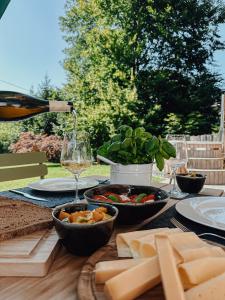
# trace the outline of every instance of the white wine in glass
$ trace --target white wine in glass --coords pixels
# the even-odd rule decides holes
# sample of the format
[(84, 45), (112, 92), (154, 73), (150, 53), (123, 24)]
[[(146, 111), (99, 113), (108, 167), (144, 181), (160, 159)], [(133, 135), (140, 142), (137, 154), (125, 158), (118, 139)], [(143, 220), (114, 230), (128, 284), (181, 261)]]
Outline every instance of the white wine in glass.
[(75, 179), (76, 187), (76, 193), (74, 202), (79, 203), (80, 201), (78, 194), (78, 187), (79, 177), (81, 173), (91, 166), (92, 162), (92, 155), (90, 143), (88, 135), (86, 132), (77, 132), (71, 131), (73, 132), (66, 133), (64, 136), (61, 155), (61, 165), (74, 175)]
[(89, 167), (91, 166), (91, 163), (89, 162), (84, 162), (78, 163), (71, 160), (63, 160), (65, 161), (61, 161), (61, 165), (73, 174), (78, 174), (84, 171)]

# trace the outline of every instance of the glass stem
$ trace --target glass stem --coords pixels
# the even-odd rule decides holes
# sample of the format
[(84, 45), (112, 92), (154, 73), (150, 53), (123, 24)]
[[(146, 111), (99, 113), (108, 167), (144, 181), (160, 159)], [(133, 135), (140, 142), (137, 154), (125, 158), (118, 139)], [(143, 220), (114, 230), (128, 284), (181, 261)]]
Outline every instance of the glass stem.
[(75, 192), (75, 197), (74, 201), (75, 203), (79, 203), (80, 201), (78, 194), (78, 188), (79, 174), (74, 174), (75, 180), (75, 185), (76, 183), (75, 189), (76, 187)]
[(176, 186), (176, 168), (172, 168), (172, 172), (173, 186), (171, 191), (173, 191), (171, 192), (177, 191)]

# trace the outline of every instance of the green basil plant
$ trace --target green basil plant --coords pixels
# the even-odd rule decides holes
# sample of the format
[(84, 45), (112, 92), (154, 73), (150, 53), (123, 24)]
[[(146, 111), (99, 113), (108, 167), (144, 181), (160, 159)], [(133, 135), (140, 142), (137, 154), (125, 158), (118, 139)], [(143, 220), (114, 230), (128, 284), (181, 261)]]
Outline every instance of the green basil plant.
[(124, 165), (133, 164), (145, 164), (152, 163), (155, 159), (158, 169), (161, 170), (164, 168), (164, 159), (168, 159), (171, 157), (176, 157), (176, 151), (172, 144), (163, 138), (154, 136), (150, 133), (145, 131), (144, 127), (140, 127), (133, 129), (127, 125), (123, 125), (118, 128), (118, 133), (115, 135), (110, 140), (106, 142), (98, 149), (97, 153), (102, 156), (107, 158), (113, 161)]

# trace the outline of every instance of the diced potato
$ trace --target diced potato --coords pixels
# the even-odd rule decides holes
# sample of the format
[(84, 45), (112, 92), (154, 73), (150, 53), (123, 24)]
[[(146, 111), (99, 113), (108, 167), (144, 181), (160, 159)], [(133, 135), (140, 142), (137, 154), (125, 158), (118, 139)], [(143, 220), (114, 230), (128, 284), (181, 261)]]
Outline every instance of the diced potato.
[(95, 210), (93, 212), (93, 217), (96, 222), (103, 220), (104, 216), (104, 214)]
[(63, 220), (67, 220), (67, 222), (72, 223), (77, 223), (81, 224), (82, 223), (93, 224), (97, 222), (111, 218), (112, 217), (108, 214), (107, 213), (107, 208), (103, 207), (99, 207), (92, 211), (88, 210), (84, 211), (77, 211), (70, 214), (62, 210), (60, 211), (59, 216), (58, 218), (62, 221)]
[(99, 207), (95, 209), (95, 211), (100, 212), (108, 213), (107, 212), (107, 208), (105, 207)]
[(72, 223), (76, 222), (76, 221), (79, 216), (79, 212), (74, 212), (76, 213), (72, 213), (70, 216), (70, 222)]
[(112, 216), (108, 214), (105, 213), (104, 216), (104, 220), (110, 219)]
[(61, 221), (66, 218), (70, 219), (70, 214), (66, 212), (61, 210), (58, 218), (60, 219), (58, 220), (62, 220)]

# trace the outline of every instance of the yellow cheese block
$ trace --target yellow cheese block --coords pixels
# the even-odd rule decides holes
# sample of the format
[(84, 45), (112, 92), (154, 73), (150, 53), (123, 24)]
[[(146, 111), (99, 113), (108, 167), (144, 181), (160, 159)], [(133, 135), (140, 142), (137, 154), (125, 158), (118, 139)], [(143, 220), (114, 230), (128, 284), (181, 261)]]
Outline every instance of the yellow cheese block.
[(156, 249), (155, 240), (155, 236), (152, 240), (151, 242), (150, 240), (147, 242), (142, 242), (139, 246), (138, 253), (139, 251), (139, 257), (150, 257), (156, 255)]
[(176, 249), (178, 251), (186, 250), (188, 248), (195, 248), (204, 247), (207, 243), (203, 241), (193, 232), (183, 232), (175, 234), (172, 236), (168, 237), (171, 243)]
[(179, 265), (179, 268), (178, 268), (184, 288), (187, 289), (206, 281), (221, 274), (225, 272), (225, 257), (207, 257), (199, 259)]
[(185, 292), (185, 296), (186, 300), (224, 300), (225, 298), (225, 273), (222, 274), (196, 286)]
[(142, 263), (147, 260), (145, 258), (141, 258), (139, 259), (124, 259), (120, 260), (108, 261), (99, 262), (96, 264), (95, 273), (95, 279), (96, 283), (104, 283), (111, 278), (130, 268), (135, 266), (138, 264)]
[(190, 261), (204, 257), (211, 257), (209, 256), (216, 257), (224, 257), (224, 251), (219, 247), (207, 245), (204, 247), (191, 249), (187, 249), (181, 252), (180, 253), (181, 258), (182, 256), (183, 262), (187, 262)]
[(159, 229), (151, 230), (149, 231), (147, 235), (130, 240), (129, 243), (130, 250), (134, 258), (139, 258), (140, 256), (140, 248), (141, 244), (145, 243), (149, 243), (150, 247), (150, 250), (147, 257), (155, 256), (156, 255), (155, 242), (154, 243), (155, 238), (155, 234), (160, 233), (168, 232), (171, 230), (168, 228), (157, 228)]
[(204, 257), (213, 256), (225, 256), (225, 252), (219, 247), (214, 246), (210, 245), (199, 238), (195, 233), (191, 232), (182, 232), (184, 233), (180, 233), (169, 235), (168, 238), (171, 243), (173, 247), (181, 257), (183, 262), (187, 262), (190, 261)]
[[(132, 253), (135, 252), (137, 257), (148, 257), (155, 256), (156, 254), (155, 235), (159, 233), (167, 236), (168, 235), (177, 233), (182, 231), (179, 229), (175, 228), (173, 229), (163, 230), (159, 232), (153, 233), (142, 238), (135, 240), (131, 241), (130, 247), (131, 247), (131, 251)], [(134, 250), (132, 250), (133, 247)]]
[(112, 278), (106, 282), (105, 287), (105, 292), (108, 298), (112, 300), (130, 300), (134, 299), (153, 287), (160, 283), (160, 272), (158, 262), (158, 257), (153, 257), (148, 259), (144, 262), (135, 266), (135, 267), (129, 269)]
[[(117, 247), (118, 257), (133, 257), (133, 256), (130, 250), (130, 243), (132, 240), (140, 238), (149, 234), (153, 232), (158, 232), (162, 230), (162, 228), (157, 229), (147, 230), (129, 232), (125, 233), (117, 234), (116, 239), (116, 243)], [(163, 229), (165, 229), (164, 227)]]
[(163, 284), (164, 292), (166, 300), (185, 300), (184, 292), (182, 284), (177, 268), (173, 250), (167, 236), (163, 235), (156, 235), (156, 243), (157, 251), (159, 262), (161, 276), (162, 284)]

